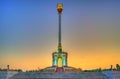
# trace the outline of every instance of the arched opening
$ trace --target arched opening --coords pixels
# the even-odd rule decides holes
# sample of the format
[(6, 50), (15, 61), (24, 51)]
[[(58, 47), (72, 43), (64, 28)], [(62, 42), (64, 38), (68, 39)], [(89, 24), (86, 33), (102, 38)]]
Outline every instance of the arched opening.
[(58, 67), (62, 67), (62, 58), (58, 58)]

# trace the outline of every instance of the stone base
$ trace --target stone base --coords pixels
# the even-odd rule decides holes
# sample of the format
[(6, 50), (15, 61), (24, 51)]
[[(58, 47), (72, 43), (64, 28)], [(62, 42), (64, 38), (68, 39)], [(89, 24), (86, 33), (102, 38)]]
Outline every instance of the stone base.
[(81, 72), (83, 70), (72, 67), (68, 66), (61, 67), (49, 66), (51, 67), (47, 67), (43, 69), (42, 68), (42, 72)]

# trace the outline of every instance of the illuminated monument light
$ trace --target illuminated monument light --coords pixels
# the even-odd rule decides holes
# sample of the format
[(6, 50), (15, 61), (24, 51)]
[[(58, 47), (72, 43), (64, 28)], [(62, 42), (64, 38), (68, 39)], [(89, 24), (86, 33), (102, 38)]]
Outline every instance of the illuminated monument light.
[(58, 52), (53, 52), (52, 55), (52, 65), (53, 66), (49, 67), (46, 68), (42, 70), (44, 71), (48, 71), (52, 72), (50, 71), (55, 72), (64, 72), (75, 71), (79, 71), (75, 68), (71, 67), (68, 66), (67, 61), (68, 53), (67, 52), (63, 52), (62, 49), (62, 41), (61, 36), (62, 38), (61, 31), (61, 19), (63, 8), (63, 4), (57, 4), (58, 18), (58, 27), (59, 25), (58, 32)]

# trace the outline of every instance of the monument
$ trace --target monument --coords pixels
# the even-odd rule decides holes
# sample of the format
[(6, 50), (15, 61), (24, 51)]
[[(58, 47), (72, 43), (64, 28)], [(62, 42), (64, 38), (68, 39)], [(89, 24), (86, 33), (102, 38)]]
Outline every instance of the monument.
[[(63, 4), (62, 3), (58, 4), (57, 4), (58, 18), (58, 51), (57, 52), (53, 52), (52, 55), (52, 66), (48, 67), (42, 70), (45, 71), (50, 72), (48, 71), (52, 72), (50, 71), (55, 72), (68, 72), (73, 71), (77, 71), (79, 70), (73, 67), (69, 67), (67, 61), (68, 53), (67, 52), (63, 52), (62, 47), (62, 36), (61, 32), (62, 34), (61, 27), (61, 19), (62, 21), (61, 16), (62, 18)], [(61, 64), (61, 66), (58, 65)]]
[(58, 63), (61, 59), (62, 61), (62, 66), (67, 66), (67, 53), (62, 51), (62, 47), (61, 36), (61, 19), (63, 7), (63, 4), (57, 4), (57, 8), (58, 14), (59, 18), (58, 16), (59, 20), (58, 18), (59, 22), (58, 20), (59, 24), (59, 28), (58, 37), (58, 52), (54, 52), (52, 55), (53, 59), (53, 66), (57, 66), (56, 67), (58, 66)]

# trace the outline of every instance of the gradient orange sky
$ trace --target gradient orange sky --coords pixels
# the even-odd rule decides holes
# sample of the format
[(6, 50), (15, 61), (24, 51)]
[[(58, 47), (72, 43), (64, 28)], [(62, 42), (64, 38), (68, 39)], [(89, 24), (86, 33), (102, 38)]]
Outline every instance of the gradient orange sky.
[(29, 1), (27, 0), (23, 1), (17, 0), (19, 1), (0, 1), (1, 5), (0, 4), (2, 13), (0, 15), (1, 19), (0, 26), (0, 39), (1, 37), (0, 44), (0, 68), (5, 68), (9, 64), (11, 69), (19, 69), (28, 70), (49, 67), (47, 66), (52, 66), (52, 52), (53, 52), (57, 51), (57, 47), (58, 33), (58, 16), (56, 8), (56, 4), (58, 3), (62, 3), (64, 4), (64, 8), (62, 16), (62, 35), (63, 51), (68, 52), (68, 65), (71, 66), (78, 68), (87, 69), (93, 69), (101, 67), (102, 68), (109, 68), (111, 64), (115, 67), (116, 64), (120, 64), (120, 30), (120, 11), (119, 7), (120, 7), (119, 3), (120, 1), (116, 0), (117, 1), (113, 0), (110, 1), (106, 0), (102, 0), (98, 1), (94, 0), (88, 1), (90, 0), (54, 0), (50, 1), (40, 0), (41, 1), (35, 0)]

